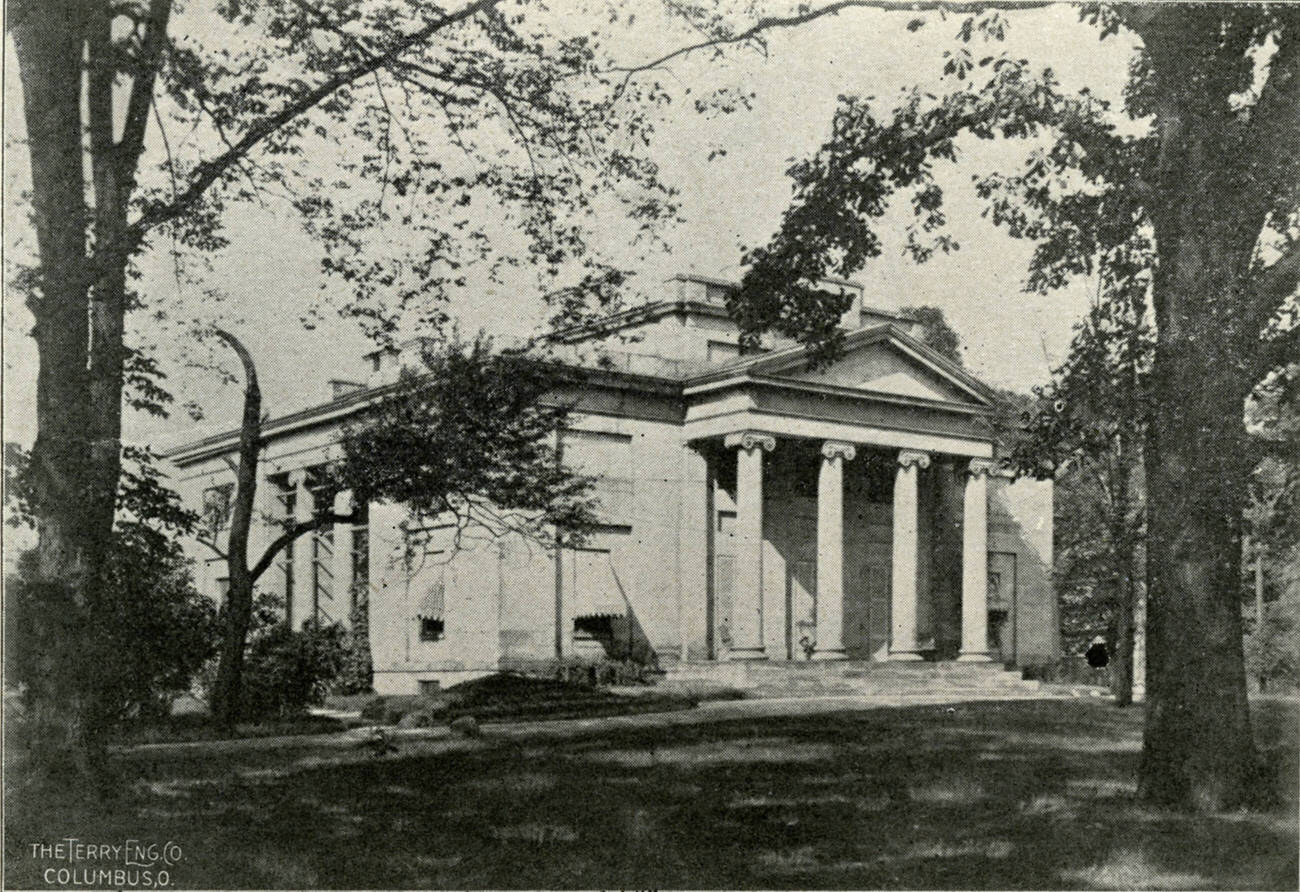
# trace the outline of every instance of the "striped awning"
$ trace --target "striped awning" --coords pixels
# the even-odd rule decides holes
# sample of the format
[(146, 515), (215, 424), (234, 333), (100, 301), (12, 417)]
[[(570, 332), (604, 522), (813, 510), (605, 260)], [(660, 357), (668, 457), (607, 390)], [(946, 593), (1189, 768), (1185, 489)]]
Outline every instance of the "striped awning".
[(604, 550), (575, 549), (568, 552), (565, 594), (571, 597), (572, 615), (575, 619), (622, 616), (627, 613), (627, 602), (611, 561), (609, 552)]
[(443, 567), (438, 567), (432, 572), (421, 574), (420, 585), (423, 590), (422, 598), (419, 603), (417, 616), (421, 619), (435, 619), (440, 620), (444, 618), (445, 600), (445, 575)]

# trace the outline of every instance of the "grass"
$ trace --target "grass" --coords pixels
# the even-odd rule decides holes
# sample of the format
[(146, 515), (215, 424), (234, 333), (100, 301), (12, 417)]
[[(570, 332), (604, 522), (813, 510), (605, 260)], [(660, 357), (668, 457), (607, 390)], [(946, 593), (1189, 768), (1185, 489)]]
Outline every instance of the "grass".
[(120, 727), (114, 735), (111, 744), (116, 745), (187, 742), (236, 738), (255, 738), (329, 733), (347, 730), (348, 723), (329, 716), (307, 715), (249, 723), (241, 723), (230, 729), (214, 724), (206, 714), (189, 713), (170, 716), (158, 721), (128, 723)]
[(693, 708), (699, 701), (685, 692), (648, 689), (633, 695), (612, 692), (602, 688), (568, 682), (504, 673), (495, 673), (431, 695), (394, 696), (374, 698), (361, 709), (362, 717), (393, 725), (406, 713), (426, 711), (437, 721), (469, 715), (483, 722), (541, 719), (596, 718), (620, 715), (679, 710)]
[(1086, 701), (1033, 701), (687, 722), (691, 715), (642, 718), (656, 727), (615, 727), (566, 737), (542, 730), (459, 742), (442, 750), (412, 749), (384, 759), (265, 752), (151, 760), (138, 756), (121, 764), (127, 789), (119, 801), (86, 808), (68, 791), (7, 790), (5, 888), (41, 887), (44, 863), (31, 857), (30, 843), (75, 836), (92, 843), (134, 839), (177, 843), (184, 857), (171, 868), (170, 882), (183, 887), (499, 888), (679, 887), (712, 888), (1296, 888), (1295, 701), (1263, 703), (1256, 721), (1262, 742), (1286, 745), (1282, 788), (1294, 798), (1276, 812), (1188, 816), (1147, 809), (1133, 802), (1133, 780), (1140, 749), (1141, 713)]

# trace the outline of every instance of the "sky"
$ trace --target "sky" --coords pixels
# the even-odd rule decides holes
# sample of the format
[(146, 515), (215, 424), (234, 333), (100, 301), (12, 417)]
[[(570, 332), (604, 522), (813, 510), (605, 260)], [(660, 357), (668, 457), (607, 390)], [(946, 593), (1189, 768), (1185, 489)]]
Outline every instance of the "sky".
[[(666, 180), (680, 189), (682, 222), (662, 235), (666, 248), (636, 259), (639, 292), (654, 297), (661, 281), (680, 271), (737, 279), (742, 247), (762, 244), (774, 232), (792, 193), (784, 172), (791, 160), (811, 154), (826, 136), (837, 96), (844, 93), (875, 96), (883, 103), (917, 83), (938, 85), (943, 49), (950, 45), (960, 19), (929, 16), (927, 27), (908, 32), (909, 13), (865, 9), (852, 11), (771, 36), (766, 54), (740, 50), (719, 61), (699, 53), (673, 62), (666, 83), (698, 95), (711, 87), (738, 83), (756, 94), (752, 109), (714, 118), (701, 117), (686, 100), (672, 103), (658, 122), (653, 150)], [(924, 304), (939, 306), (962, 338), (964, 364), (987, 383), (1024, 390), (1045, 382), (1067, 352), (1071, 328), (1084, 312), (1095, 284), (1083, 281), (1045, 298), (1020, 290), (1032, 245), (1011, 239), (984, 220), (970, 184), (973, 175), (1012, 168), (1025, 155), (1025, 145), (995, 142), (961, 145), (960, 165), (940, 169), (952, 232), (963, 248), (919, 267), (902, 255), (902, 228), (910, 214), (891, 214), (884, 223), (885, 252), (858, 275), (869, 304), (884, 308)], [(325, 314), (303, 326), (322, 283), (318, 248), (297, 226), (290, 211), (273, 205), (233, 208), (227, 216), (229, 247), (210, 258), (211, 271), (201, 286), (179, 283), (161, 261), (145, 261), (146, 277), (155, 293), (199, 316), (217, 315), (244, 339), (257, 361), (268, 410), (278, 415), (328, 398), (329, 378), (365, 379), (361, 356), (370, 346), (351, 324)], [(1066, 88), (1087, 87), (1102, 97), (1118, 100), (1133, 46), (1122, 38), (1098, 42), (1096, 31), (1078, 22), (1074, 6), (1062, 5), (1011, 14), (1006, 50), (1052, 69)], [(207, 372), (168, 362), (165, 367), (179, 403), (192, 402), (204, 412), (198, 422), (178, 407), (166, 421), (129, 412), (124, 421), (126, 439), (165, 447), (236, 423), (241, 391)], [(5, 304), (3, 439), (29, 443), (34, 435), (35, 357), (27, 311), (10, 299)], [(533, 295), (478, 286), (456, 297), (450, 308), (465, 329), (512, 335), (533, 330), (541, 318), (541, 303)], [(31, 236), (16, 197), (26, 186), (26, 149), (13, 138), (21, 135), (21, 97), (12, 50), (6, 54), (5, 248), (15, 257), (30, 249)], [(611, 46), (630, 63), (644, 62), (690, 39), (655, 20), (651, 2), (643, 0), (648, 14), (629, 30), (611, 35)], [(630, 248), (611, 242), (609, 253), (632, 257)], [(186, 352), (186, 344), (176, 344), (171, 357)], [(611, 220), (610, 239), (622, 231)], [(708, 158), (720, 146), (726, 154)]]

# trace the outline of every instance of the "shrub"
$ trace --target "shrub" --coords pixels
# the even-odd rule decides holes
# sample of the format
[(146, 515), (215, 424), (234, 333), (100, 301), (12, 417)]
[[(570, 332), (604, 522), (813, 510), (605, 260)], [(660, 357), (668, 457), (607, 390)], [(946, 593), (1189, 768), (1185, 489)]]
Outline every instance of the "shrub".
[(102, 720), (111, 723), (138, 716), (155, 717), (167, 714), (173, 700), (190, 689), (195, 675), (215, 651), (218, 631), (215, 605), (194, 587), (190, 564), (176, 543), (134, 524), (125, 524), (116, 529), (102, 584), (91, 604), (77, 605), (69, 588), (36, 579), (34, 553), (20, 557), (17, 575), (8, 580), (6, 604), (6, 673), (9, 681), (23, 686), (28, 703), (80, 695), (92, 698), (102, 707)]
[(290, 715), (304, 711), (308, 706), (321, 703), (342, 670), (346, 657), (346, 632), (340, 624), (322, 624), (309, 620), (300, 630), (294, 630), (280, 622), (255, 632), (249, 644), (243, 675), (243, 716), (255, 720)]

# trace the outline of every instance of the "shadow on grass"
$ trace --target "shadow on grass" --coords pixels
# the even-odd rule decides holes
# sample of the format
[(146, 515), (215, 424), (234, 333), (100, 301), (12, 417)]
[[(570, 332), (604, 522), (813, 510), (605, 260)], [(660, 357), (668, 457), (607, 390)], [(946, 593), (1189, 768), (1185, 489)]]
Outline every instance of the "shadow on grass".
[[(85, 813), (55, 797), (14, 803), (6, 843), (7, 887), (44, 885), (25, 844), (71, 836), (93, 841), (139, 838), (179, 841), (186, 857), (171, 873), (175, 885), (212, 887), (756, 887), (783, 888), (1294, 888), (1298, 865), (1294, 803), (1278, 813), (1191, 817), (1144, 809), (1132, 801), (1142, 714), (1091, 703), (1043, 701), (742, 719), (687, 726), (615, 730), (568, 740), (488, 740), (467, 751), (287, 771), (275, 769), (273, 753), (239, 758), (256, 779), (232, 777), (227, 766), (190, 762), (130, 765), (136, 776), (123, 803)], [(1296, 726), (1295, 704), (1268, 704), (1259, 726), (1278, 740)]]

